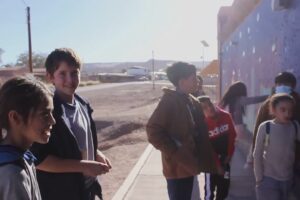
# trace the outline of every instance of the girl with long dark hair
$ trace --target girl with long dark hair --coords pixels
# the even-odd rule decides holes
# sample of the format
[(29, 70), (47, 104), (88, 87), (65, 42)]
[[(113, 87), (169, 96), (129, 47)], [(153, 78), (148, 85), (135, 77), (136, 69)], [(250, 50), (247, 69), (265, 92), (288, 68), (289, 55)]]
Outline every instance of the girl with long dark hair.
[(265, 100), (268, 96), (268, 95), (261, 96), (249, 97), (247, 95), (247, 90), (246, 85), (242, 82), (238, 81), (238, 82), (233, 83), (227, 90), (222, 98), (220, 102), (220, 108), (224, 108), (228, 107), (228, 109), (232, 117), (234, 122), (237, 129), (242, 129), (238, 127), (241, 126), (245, 126), (244, 122), (243, 121), (243, 116), (245, 116), (246, 112), (245, 113), (246, 109), (245, 108), (247, 105), (259, 103)]

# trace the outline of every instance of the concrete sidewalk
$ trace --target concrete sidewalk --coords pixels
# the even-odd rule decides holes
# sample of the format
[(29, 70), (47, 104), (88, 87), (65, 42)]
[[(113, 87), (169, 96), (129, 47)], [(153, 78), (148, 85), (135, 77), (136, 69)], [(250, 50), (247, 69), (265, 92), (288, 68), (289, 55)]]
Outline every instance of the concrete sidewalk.
[[(158, 150), (154, 149), (152, 145), (148, 145), (148, 146), (126, 179), (113, 198), (113, 200), (168, 200), (167, 187), (166, 181), (162, 173), (161, 153)], [(231, 165), (232, 173), (231, 184), (232, 186), (230, 190), (228, 200), (239, 200), (241, 199), (246, 200), (250, 200), (255, 199), (255, 195), (253, 185), (253, 174), (249, 173), (249, 171), (244, 171), (243, 166), (245, 162), (245, 156), (242, 155), (240, 149), (236, 148), (234, 156)], [(203, 190), (204, 186), (204, 175), (202, 174), (198, 176), (198, 183), (196, 180), (194, 186), (199, 189), (194, 191), (192, 200), (199, 200), (199, 191), (201, 195), (201, 199), (205, 199), (203, 198), (204, 192)]]
[[(162, 173), (162, 168), (161, 155), (158, 150), (154, 149), (152, 145), (148, 145), (148, 146), (139, 160), (126, 179), (113, 198), (113, 200), (124, 200), (122, 199), (131, 200), (168, 200), (167, 187), (166, 181)], [(205, 194), (202, 190), (205, 176), (201, 175), (197, 177), (199, 182), (195, 181), (195, 185), (199, 188), (198, 192), (197, 189), (193, 192), (193, 200), (199, 200), (199, 190), (201, 194)]]
[(155, 200), (162, 199), (168, 199), (166, 189), (166, 183), (164, 178), (162, 174), (162, 170), (160, 152), (154, 149), (152, 145), (148, 145), (148, 146), (143, 154), (121, 187), (116, 194), (113, 199), (116, 200), (127, 199), (132, 200), (151, 199)]

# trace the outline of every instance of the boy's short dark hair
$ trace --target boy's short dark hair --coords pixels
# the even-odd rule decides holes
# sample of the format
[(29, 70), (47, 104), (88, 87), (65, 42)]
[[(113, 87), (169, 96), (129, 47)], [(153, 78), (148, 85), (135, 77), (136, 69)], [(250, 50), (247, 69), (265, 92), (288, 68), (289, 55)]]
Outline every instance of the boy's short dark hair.
[(57, 49), (56, 49), (49, 54), (45, 62), (46, 71), (50, 74), (53, 75), (61, 63), (61, 62), (65, 62), (70, 66), (80, 69), (81, 67), (81, 62), (79, 57), (72, 49), (68, 48), (59, 48)]
[(210, 97), (205, 95), (203, 96), (201, 96), (197, 97), (198, 101), (201, 103), (212, 103)]
[(47, 87), (47, 86), (33, 77), (16, 77), (11, 79), (4, 83), (0, 90), (0, 127), (7, 130), (10, 128), (8, 118), (8, 114), (11, 110), (15, 110), (17, 112), (22, 116), (25, 123), (27, 123), (29, 115), (31, 111), (36, 112), (40, 106), (44, 103), (49, 102), (48, 97), (52, 97), (52, 93)]
[(196, 73), (196, 67), (193, 65), (188, 63), (182, 62), (177, 62), (171, 65), (171, 66), (167, 68), (166, 72), (169, 80), (174, 86), (178, 86), (179, 79), (180, 80), (186, 78), (195, 73)]
[(291, 84), (292, 87), (295, 88), (297, 83), (296, 77), (291, 73), (289, 72), (282, 72), (278, 74), (275, 78), (275, 84)]
[(295, 102), (296, 103), (294, 98), (291, 95), (283, 93), (280, 93), (272, 95), (271, 99), (270, 100), (270, 104), (271, 108), (275, 108), (280, 102), (285, 102), (287, 101), (293, 103), (295, 106)]

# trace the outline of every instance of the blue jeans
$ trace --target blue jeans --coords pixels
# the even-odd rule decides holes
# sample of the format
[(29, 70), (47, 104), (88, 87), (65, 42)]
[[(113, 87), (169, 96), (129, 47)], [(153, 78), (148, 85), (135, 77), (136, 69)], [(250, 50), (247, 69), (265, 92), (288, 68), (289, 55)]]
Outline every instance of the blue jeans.
[(273, 179), (274, 178), (264, 176), (262, 181), (256, 188), (256, 190), (257, 200), (288, 200), (289, 193), (291, 189), (292, 181), (293, 180), (284, 181), (280, 181)]
[(177, 179), (167, 179), (167, 184), (169, 199), (172, 200), (190, 200), (191, 198), (193, 187), (194, 176), (190, 177)]

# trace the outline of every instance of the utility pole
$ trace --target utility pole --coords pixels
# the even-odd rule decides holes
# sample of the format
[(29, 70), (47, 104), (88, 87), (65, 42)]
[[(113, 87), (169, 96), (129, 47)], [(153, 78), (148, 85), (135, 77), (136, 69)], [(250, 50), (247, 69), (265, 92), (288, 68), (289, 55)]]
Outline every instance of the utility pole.
[(204, 45), (202, 48), (202, 68), (204, 68)]
[(204, 60), (205, 62), (204, 57), (204, 48), (209, 47), (209, 44), (204, 40), (201, 41), (202, 47), (202, 67), (204, 67)]
[(152, 74), (153, 72), (152, 77), (152, 84), (153, 82), (152, 87), (153, 91), (155, 88), (155, 80), (154, 65), (154, 52), (152, 49)]
[(31, 33), (30, 18), (30, 8), (31, 7), (27, 6), (27, 19), (28, 35), (28, 60), (29, 70), (31, 74), (33, 72), (32, 61), (32, 52), (31, 37)]

